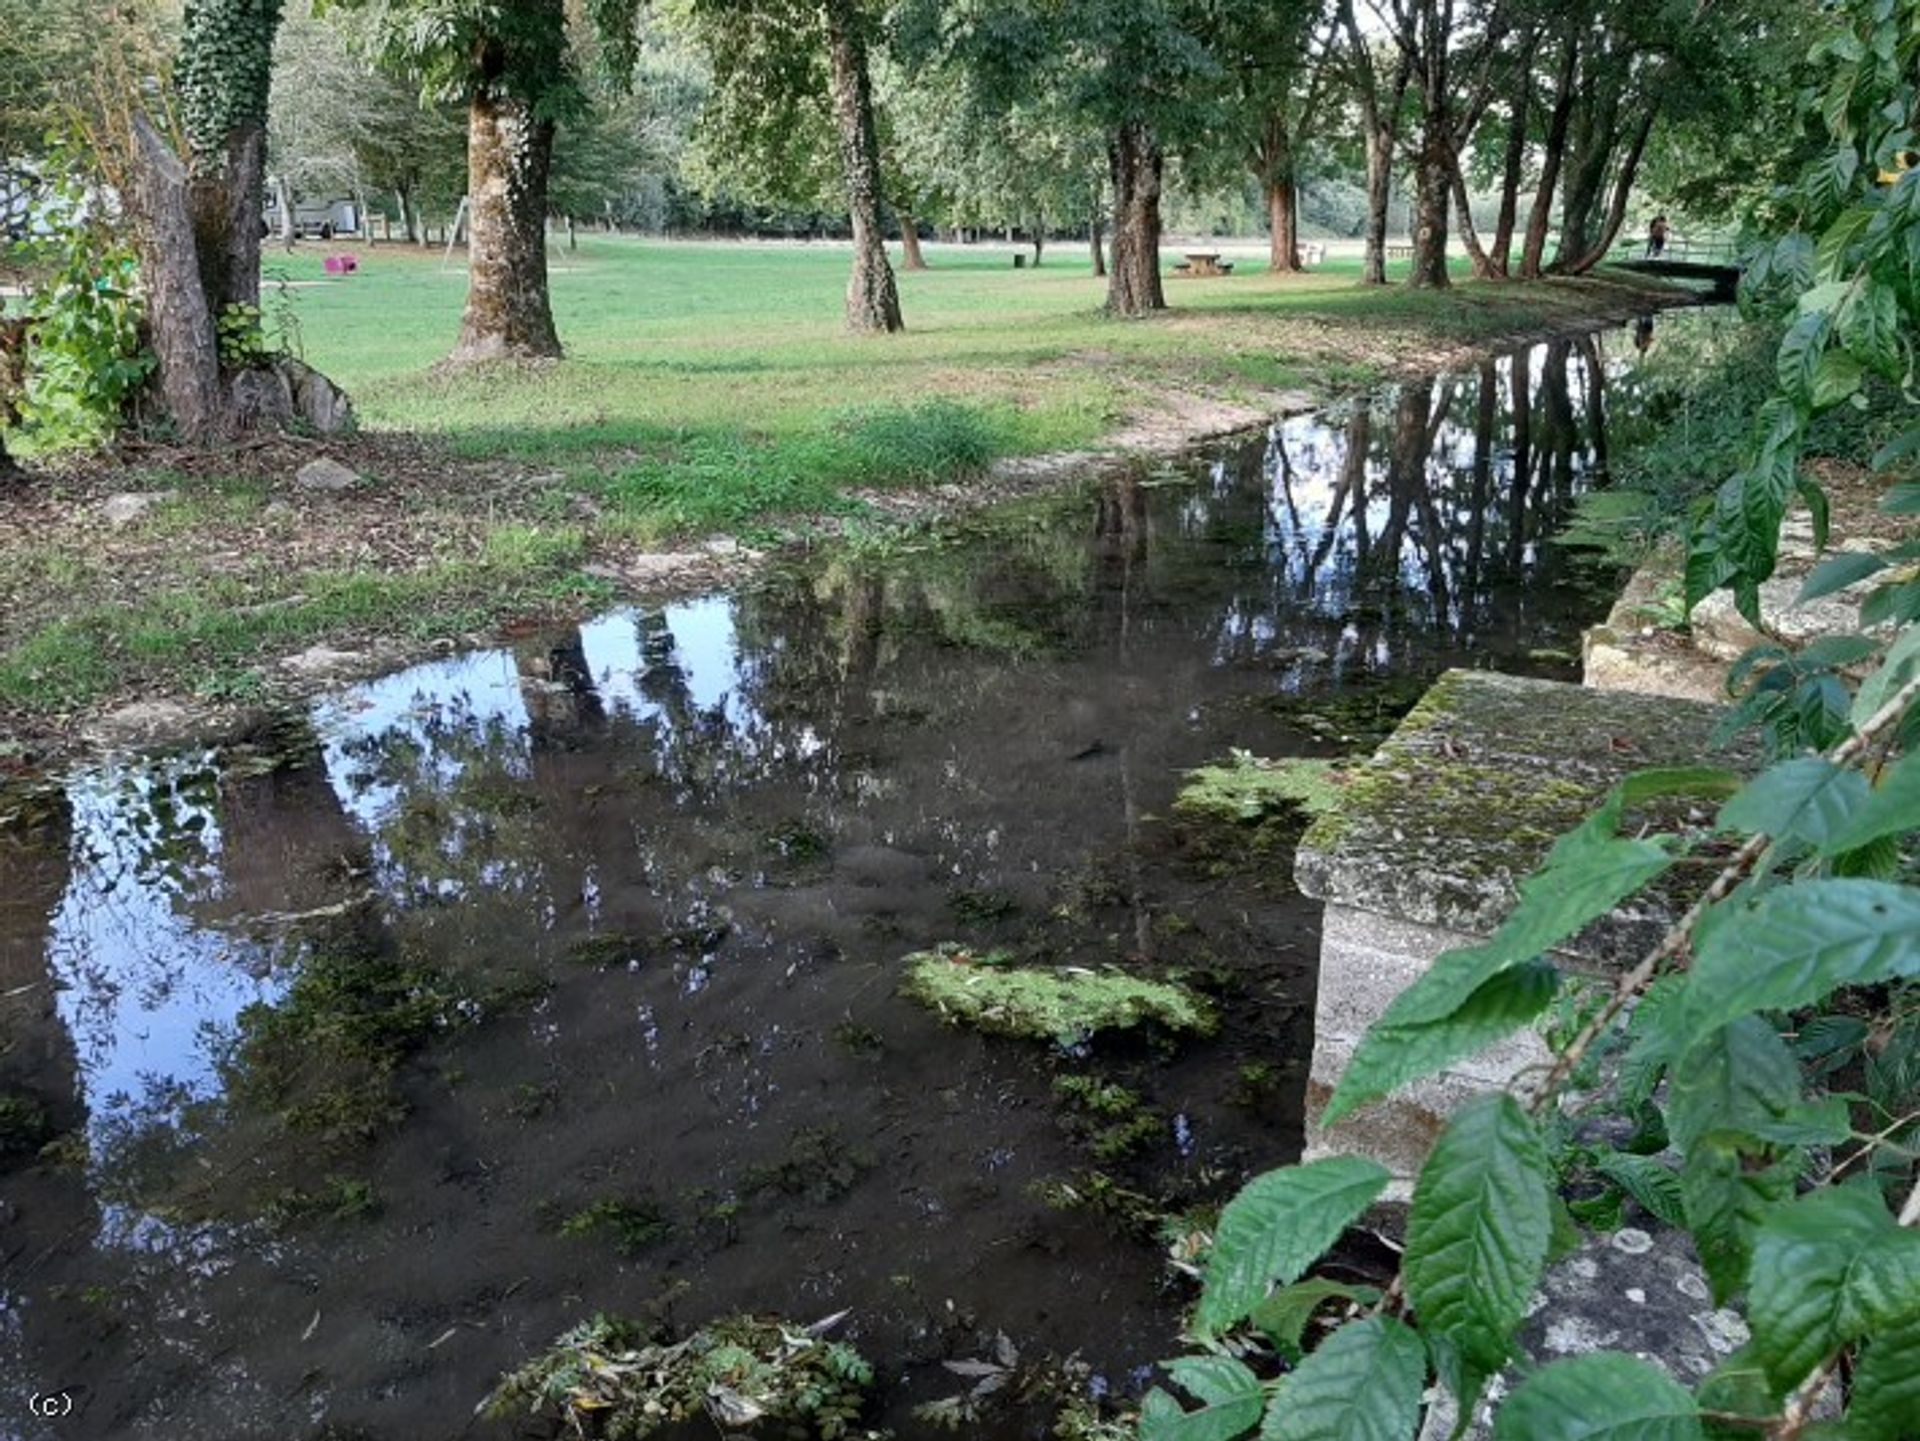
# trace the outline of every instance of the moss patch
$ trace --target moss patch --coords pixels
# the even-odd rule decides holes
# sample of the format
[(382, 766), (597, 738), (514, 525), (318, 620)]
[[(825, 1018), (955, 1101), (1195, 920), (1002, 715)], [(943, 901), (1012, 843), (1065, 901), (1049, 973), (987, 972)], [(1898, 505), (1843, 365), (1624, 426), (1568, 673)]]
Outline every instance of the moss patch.
[(1236, 822), (1253, 822), (1282, 809), (1297, 808), (1310, 816), (1325, 815), (1339, 806), (1344, 790), (1344, 773), (1334, 761), (1314, 758), (1265, 759), (1235, 748), (1227, 763), (1203, 767), (1188, 772), (1188, 782), (1175, 800), (1176, 811)]
[(650, 1196), (634, 1199), (602, 1198), (566, 1217), (558, 1227), (560, 1235), (572, 1237), (599, 1234), (609, 1235), (622, 1255), (634, 1256), (671, 1233), (673, 1224), (664, 1209)]
[(636, 1324), (602, 1315), (566, 1332), (545, 1352), (503, 1379), (485, 1405), (490, 1416), (505, 1417), (534, 1412), (563, 1422), (571, 1434), (627, 1441), (706, 1414), (721, 1430), (817, 1437), (829, 1441), (863, 1434), (857, 1424), (874, 1377), (872, 1366), (852, 1347), (775, 1317), (733, 1316), (717, 1320), (672, 1344), (651, 1338)]
[(1116, 971), (1020, 967), (1009, 964), (1006, 955), (947, 946), (906, 957), (902, 993), (937, 1012), (945, 1019), (996, 1034), (1052, 1040), (1066, 1048), (1081, 1044), (1098, 1031), (1130, 1028), (1151, 1022), (1175, 1031), (1208, 1034), (1217, 1025), (1214, 1013), (1203, 999), (1178, 984), (1136, 978)]

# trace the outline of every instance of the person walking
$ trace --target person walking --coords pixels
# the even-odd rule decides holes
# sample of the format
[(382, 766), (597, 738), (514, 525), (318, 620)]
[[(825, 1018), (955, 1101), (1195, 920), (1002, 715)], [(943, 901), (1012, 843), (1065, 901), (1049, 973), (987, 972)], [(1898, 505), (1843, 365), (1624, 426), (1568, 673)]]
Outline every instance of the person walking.
[(1646, 259), (1660, 259), (1666, 251), (1669, 237), (1669, 225), (1665, 214), (1654, 217), (1649, 229), (1646, 252)]

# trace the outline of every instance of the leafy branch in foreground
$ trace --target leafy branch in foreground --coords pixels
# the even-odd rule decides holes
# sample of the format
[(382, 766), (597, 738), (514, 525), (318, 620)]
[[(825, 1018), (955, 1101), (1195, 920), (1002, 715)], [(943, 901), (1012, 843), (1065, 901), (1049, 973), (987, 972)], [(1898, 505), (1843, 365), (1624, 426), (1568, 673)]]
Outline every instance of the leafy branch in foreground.
[[(1575, 1175), (1604, 1187), (1690, 1235), (1717, 1304), (1739, 1310), (1751, 1340), (1691, 1387), (1644, 1358), (1601, 1350), (1519, 1372), (1493, 1420), (1494, 1441), (1704, 1441), (1710, 1437), (1900, 1441), (1920, 1423), (1920, 892), (1914, 883), (1920, 803), (1920, 546), (1911, 540), (1864, 555), (1840, 553), (1812, 572), (1802, 594), (1819, 597), (1870, 580), (1858, 634), (1750, 653), (1729, 679), (1744, 694), (1727, 728), (1763, 727), (1772, 764), (1743, 786), (1708, 771), (1631, 776), (1554, 848), (1493, 936), (1445, 955), (1392, 1003), (1358, 1046), (1323, 1115), (1333, 1123), (1539, 1020), (1567, 988), (1552, 953), (1658, 878), (1702, 868), (1710, 878), (1667, 932), (1599, 996), (1573, 994), (1571, 1018), (1550, 1030), (1551, 1064), (1456, 1109), (1419, 1170), (1399, 1273), (1378, 1293), (1310, 1274), (1320, 1256), (1385, 1188), (1384, 1170), (1348, 1156), (1283, 1168), (1254, 1179), (1221, 1215), (1189, 1334), (1204, 1351), (1166, 1366), (1197, 1407), (1159, 1389), (1142, 1405), (1140, 1441), (1229, 1441), (1257, 1430), (1263, 1441), (1411, 1441), (1431, 1376), (1455, 1398), (1464, 1430), (1492, 1377), (1518, 1361), (1519, 1334), (1550, 1260), (1576, 1232), (1555, 1178)], [(1913, 336), (1920, 331), (1920, 170), (1894, 164), (1920, 125), (1920, 0), (1855, 0), (1810, 55), (1826, 149), (1799, 189), (1800, 225), (1752, 266), (1753, 294), (1795, 303), (1752, 462), (1725, 484), (1689, 541), (1687, 605), (1724, 586), (1755, 625), (1788, 505), (1798, 494), (1826, 544), (1827, 497), (1799, 465), (1811, 418), (1860, 399), (1872, 374), (1917, 398)], [(1920, 487), (1898, 473), (1920, 456), (1920, 421), (1874, 458), (1888, 515), (1920, 512)], [(1621, 834), (1628, 813), (1658, 795), (1724, 795), (1716, 817)], [(1617, 1146), (1582, 1121), (1607, 1112), (1634, 1122), (1634, 1136)]]

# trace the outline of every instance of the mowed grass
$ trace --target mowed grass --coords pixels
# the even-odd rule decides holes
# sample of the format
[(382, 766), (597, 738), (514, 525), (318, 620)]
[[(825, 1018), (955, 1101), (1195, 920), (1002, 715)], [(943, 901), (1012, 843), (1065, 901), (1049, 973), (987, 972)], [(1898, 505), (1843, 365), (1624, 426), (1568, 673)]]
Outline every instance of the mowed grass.
[[(554, 363), (444, 371), (466, 293), (463, 257), (396, 246), (314, 245), (268, 254), (267, 320), (288, 330), (307, 359), (350, 390), (369, 437), (326, 445), (366, 478), (348, 494), (308, 496), (287, 483), (311, 446), (204, 456), (176, 471), (96, 466), (1, 500), (0, 564), (0, 715), (26, 734), (65, 735), (67, 717), (135, 692), (196, 693), (207, 699), (249, 699), (274, 688), (271, 660), (314, 643), (408, 645), (481, 634), (506, 620), (581, 612), (612, 594), (591, 563), (639, 547), (718, 532), (757, 537), (813, 516), (859, 512), (865, 490), (967, 479), (1001, 457), (1086, 447), (1174, 395), (1246, 402), (1288, 387), (1328, 394), (1474, 342), (1521, 336), (1623, 304), (1621, 293), (1579, 284), (1467, 285), (1443, 294), (1360, 287), (1355, 261), (1300, 276), (1270, 276), (1251, 258), (1228, 280), (1167, 282), (1171, 311), (1139, 322), (1108, 319), (1083, 247), (1051, 249), (1043, 268), (1012, 268), (1013, 246), (930, 247), (931, 271), (899, 275), (907, 332), (883, 337), (848, 335), (841, 316), (850, 255), (844, 246), (655, 242), (596, 235), (552, 251), (553, 306), (568, 358)], [(164, 491), (168, 498), (130, 528), (102, 526), (97, 501), (130, 488)], [(325, 277), (323, 254), (355, 249), (358, 274)]]
[(316, 247), (268, 258), (268, 269), (301, 283), (286, 291), (309, 360), (349, 389), (367, 426), (443, 435), (463, 457), (507, 457), (559, 468), (609, 501), (640, 535), (740, 525), (761, 514), (829, 508), (846, 488), (963, 475), (999, 455), (1040, 453), (1092, 443), (1170, 389), (1234, 396), (1280, 387), (1336, 388), (1377, 378), (1413, 331), (1446, 343), (1512, 332), (1588, 302), (1577, 286), (1467, 286), (1452, 295), (1359, 287), (1357, 262), (1335, 263), (1306, 276), (1275, 276), (1255, 269), (1218, 281), (1167, 281), (1173, 311), (1144, 321), (1113, 321), (1100, 311), (1105, 292), (1081, 249), (1055, 249), (1041, 269), (1013, 269), (1013, 247), (930, 247), (931, 270), (899, 275), (907, 331), (884, 337), (849, 335), (841, 313), (850, 256), (844, 246), (658, 242), (593, 235), (551, 254), (553, 307), (568, 358), (558, 364), (446, 373), (434, 369), (456, 338), (466, 279), (463, 260), (403, 247), (361, 248), (358, 274), (326, 281)]

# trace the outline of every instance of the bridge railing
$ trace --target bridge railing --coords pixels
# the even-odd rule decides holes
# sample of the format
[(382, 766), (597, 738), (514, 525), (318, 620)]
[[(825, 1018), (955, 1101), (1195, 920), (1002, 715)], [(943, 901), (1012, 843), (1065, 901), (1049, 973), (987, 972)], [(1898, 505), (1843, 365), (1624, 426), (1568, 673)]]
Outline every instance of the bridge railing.
[(1738, 248), (1731, 240), (1699, 240), (1671, 235), (1659, 256), (1649, 257), (1647, 240), (1644, 235), (1619, 239), (1608, 254), (1609, 261), (1632, 261), (1677, 262), (1738, 268), (1740, 260)]

